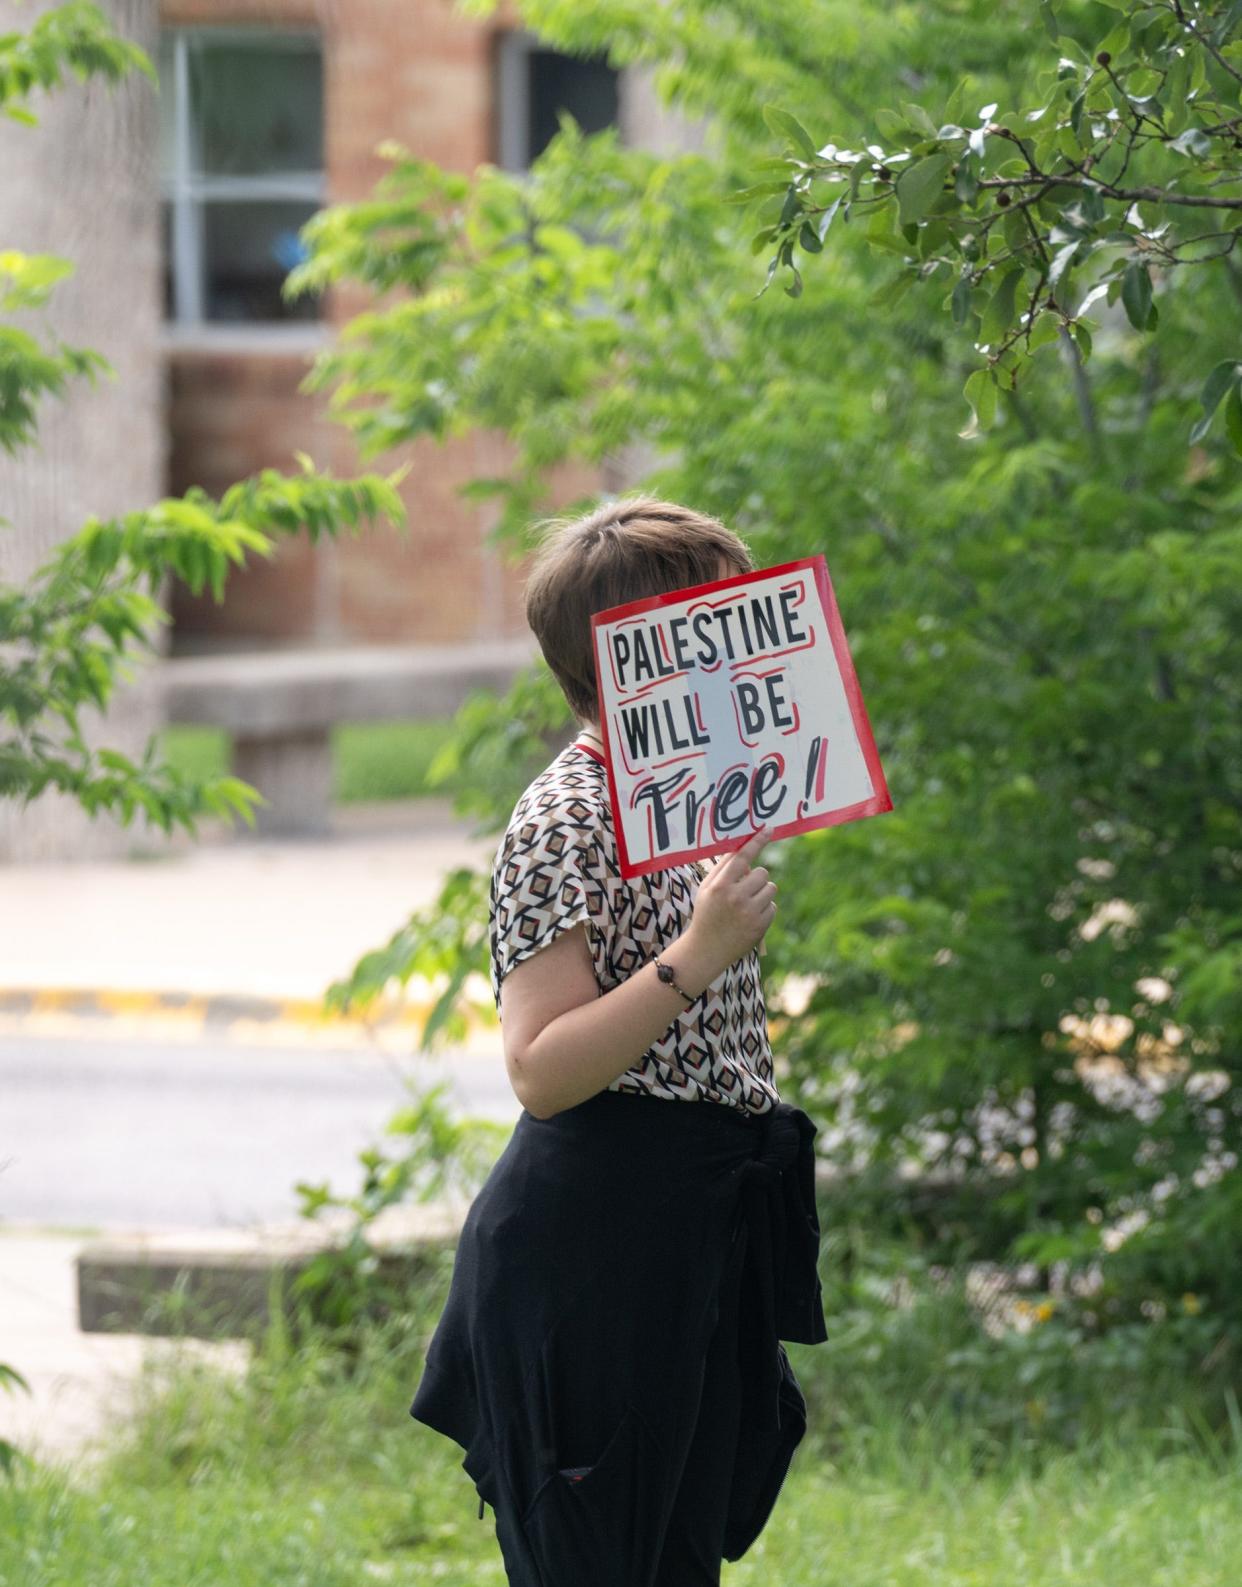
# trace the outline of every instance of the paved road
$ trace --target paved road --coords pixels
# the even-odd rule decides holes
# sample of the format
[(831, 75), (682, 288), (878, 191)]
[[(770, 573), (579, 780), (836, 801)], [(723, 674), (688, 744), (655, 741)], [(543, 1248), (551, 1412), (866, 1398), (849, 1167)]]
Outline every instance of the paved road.
[(111, 1229), (237, 1226), (298, 1216), (295, 1180), (329, 1181), (335, 1190), (352, 1193), (360, 1183), (356, 1151), (381, 1139), (385, 1122), (426, 1078), (450, 1078), (455, 1111), (515, 1122), (519, 1112), (498, 1050), (435, 1058), (233, 1045), (223, 1043), (12, 1035), (0, 1037), (0, 1224)]

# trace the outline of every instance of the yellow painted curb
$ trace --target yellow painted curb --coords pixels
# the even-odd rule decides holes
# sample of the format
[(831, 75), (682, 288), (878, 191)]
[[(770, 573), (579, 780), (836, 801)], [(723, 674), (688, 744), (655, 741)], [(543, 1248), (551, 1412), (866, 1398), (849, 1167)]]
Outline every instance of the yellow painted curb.
[[(245, 994), (205, 994), (160, 990), (38, 987), (34, 988), (0, 988), (0, 1014), (9, 1023), (28, 1019), (32, 1022), (54, 1016), (94, 1020), (175, 1022), (200, 1028), (243, 1027), (249, 1030), (266, 1027), (289, 1026), (326, 1033), (403, 1029), (421, 1030), (434, 1007), (434, 998), (383, 1002), (369, 1012), (341, 1013), (327, 1009), (320, 999), (284, 999)], [(498, 1028), (496, 1022), (467, 1013), (467, 1031), (474, 1036)]]

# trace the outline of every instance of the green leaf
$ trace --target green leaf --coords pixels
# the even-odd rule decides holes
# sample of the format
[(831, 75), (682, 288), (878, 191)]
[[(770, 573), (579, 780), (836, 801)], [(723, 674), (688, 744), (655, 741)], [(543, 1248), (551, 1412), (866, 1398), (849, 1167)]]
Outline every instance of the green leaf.
[(1237, 455), (1242, 456), (1242, 393), (1235, 383), (1231, 389), (1225, 405), (1225, 421), (1226, 431)]
[(906, 251), (906, 244), (894, 234), (892, 223), (892, 206), (884, 205), (873, 210), (866, 227), (865, 236), (872, 246), (886, 251), (904, 255)]
[(1028, 342), (1028, 350), (1033, 353), (1043, 346), (1057, 340), (1061, 324), (1060, 316), (1050, 310), (1044, 310), (1038, 316), (1031, 330)]
[(989, 370), (981, 369), (974, 372), (965, 383), (964, 394), (972, 409), (977, 429), (982, 431), (990, 427), (995, 417), (997, 401), (997, 388)]
[(1130, 98), (1144, 100), (1150, 98), (1158, 89), (1162, 80), (1161, 74), (1151, 68), (1141, 67), (1129, 74), (1125, 81), (1126, 92)]
[(32, 1392), (29, 1382), (18, 1370), (0, 1362), (0, 1387), (9, 1392), (20, 1390), (27, 1393)]
[(1051, 0), (1040, 0), (1040, 12), (1046, 30), (1050, 38), (1055, 41), (1059, 36), (1059, 27)]
[(785, 191), (788, 185), (786, 180), (769, 180), (734, 192), (726, 196), (724, 203), (741, 205)]
[(1203, 409), (1203, 415), (1190, 432), (1189, 441), (1194, 443), (1201, 439), (1210, 426), (1216, 410), (1222, 399), (1232, 386), (1236, 386), (1240, 371), (1239, 362), (1232, 360), (1226, 360), (1216, 365), (1209, 374), (1205, 382), (1200, 399)]
[(1174, 53), (1165, 78), (1162, 95), (1167, 108), (1166, 124), (1171, 132), (1178, 133), (1185, 126), (1189, 108), (1187, 99), (1190, 71), (1188, 56), (1184, 50), (1181, 54)]
[(1079, 245), (1079, 239), (1075, 239), (1061, 247), (1054, 256), (1049, 269), (1046, 282), (1047, 288), (1050, 293), (1056, 289), (1071, 260)]
[(1016, 290), (1023, 273), (1021, 269), (1015, 267), (1005, 273), (982, 315), (979, 338), (980, 344), (994, 347), (1002, 341), (1007, 331), (1011, 328), (1014, 317)]
[(1118, 59), (1130, 46), (1130, 29), (1128, 21), (1121, 21), (1101, 39), (1091, 52), (1098, 58), (1098, 54), (1105, 53), (1111, 55), (1114, 66)]
[(945, 120), (950, 123), (958, 123), (962, 121), (968, 97), (974, 103), (974, 79), (970, 75), (958, 80), (946, 103), (944, 115)]
[(769, 104), (764, 106), (763, 115), (770, 129), (779, 136), (783, 137), (795, 147), (808, 160), (815, 160), (817, 153), (816, 146), (810, 135), (794, 115), (778, 106)]
[(823, 244), (821, 238), (809, 221), (804, 221), (799, 231), (799, 240), (804, 250), (813, 253), (822, 252)]
[(953, 162), (951, 154), (941, 151), (917, 162), (901, 173), (895, 184), (899, 202), (900, 222), (903, 226), (915, 223), (929, 210), (941, 191), (944, 175)]
[(1152, 291), (1151, 280), (1147, 265), (1132, 260), (1124, 272), (1121, 290), (1122, 301), (1129, 321), (1135, 329), (1142, 331), (1148, 329), (1152, 308)]
[(905, 103), (902, 108), (908, 124), (929, 138), (936, 138), (939, 130), (927, 111), (920, 105), (913, 103)]
[(839, 195), (825, 211), (818, 224), (818, 238), (821, 245), (824, 238), (836, 214), (842, 203), (844, 195)]
[(1174, 151), (1188, 156), (1203, 157), (1210, 155), (1213, 149), (1213, 139), (1198, 126), (1192, 126), (1187, 128), (1178, 136), (1170, 141), (1167, 146)]

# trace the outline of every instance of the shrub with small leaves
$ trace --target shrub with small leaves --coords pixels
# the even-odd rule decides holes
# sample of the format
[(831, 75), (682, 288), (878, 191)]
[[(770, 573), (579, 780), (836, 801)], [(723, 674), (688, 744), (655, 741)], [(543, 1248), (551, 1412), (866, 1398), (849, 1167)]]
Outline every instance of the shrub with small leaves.
[[(1242, 10), (1226, 0), (1107, 0), (1092, 9), (1042, 0), (1043, 59), (1034, 65), (1024, 102), (982, 104), (969, 79), (962, 82), (937, 114), (913, 102), (874, 112), (881, 143), (859, 129), (847, 143), (819, 142), (788, 109), (768, 106), (768, 125), (786, 146), (785, 173), (736, 195), (762, 205), (755, 247), (774, 247), (765, 285), (787, 269), (791, 296), (802, 292), (797, 253), (820, 254), (833, 221), (861, 227), (870, 246), (902, 260), (892, 290), (938, 286), (940, 302), (984, 360), (964, 384), (977, 427), (987, 430), (996, 418), (998, 390), (1016, 391), (1041, 347), (1061, 343), (1079, 360), (1090, 357), (1097, 320), (1090, 311), (1118, 303), (1136, 331), (1156, 331), (1161, 288), (1181, 270), (1229, 265), (1242, 232)], [(1202, 414), (1187, 431), (1191, 442), (1201, 439), (1222, 406), (1229, 441), (1242, 454), (1242, 360), (1241, 356), (1217, 362), (1202, 385)]]

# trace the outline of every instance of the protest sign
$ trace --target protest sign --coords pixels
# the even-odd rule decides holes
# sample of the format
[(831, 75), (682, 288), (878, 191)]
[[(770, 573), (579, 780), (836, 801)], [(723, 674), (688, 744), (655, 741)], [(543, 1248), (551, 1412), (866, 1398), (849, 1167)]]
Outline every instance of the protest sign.
[(892, 808), (823, 554), (615, 606), (592, 616), (600, 727), (622, 875), (626, 878), (730, 850), (763, 825), (778, 838), (887, 811)]

